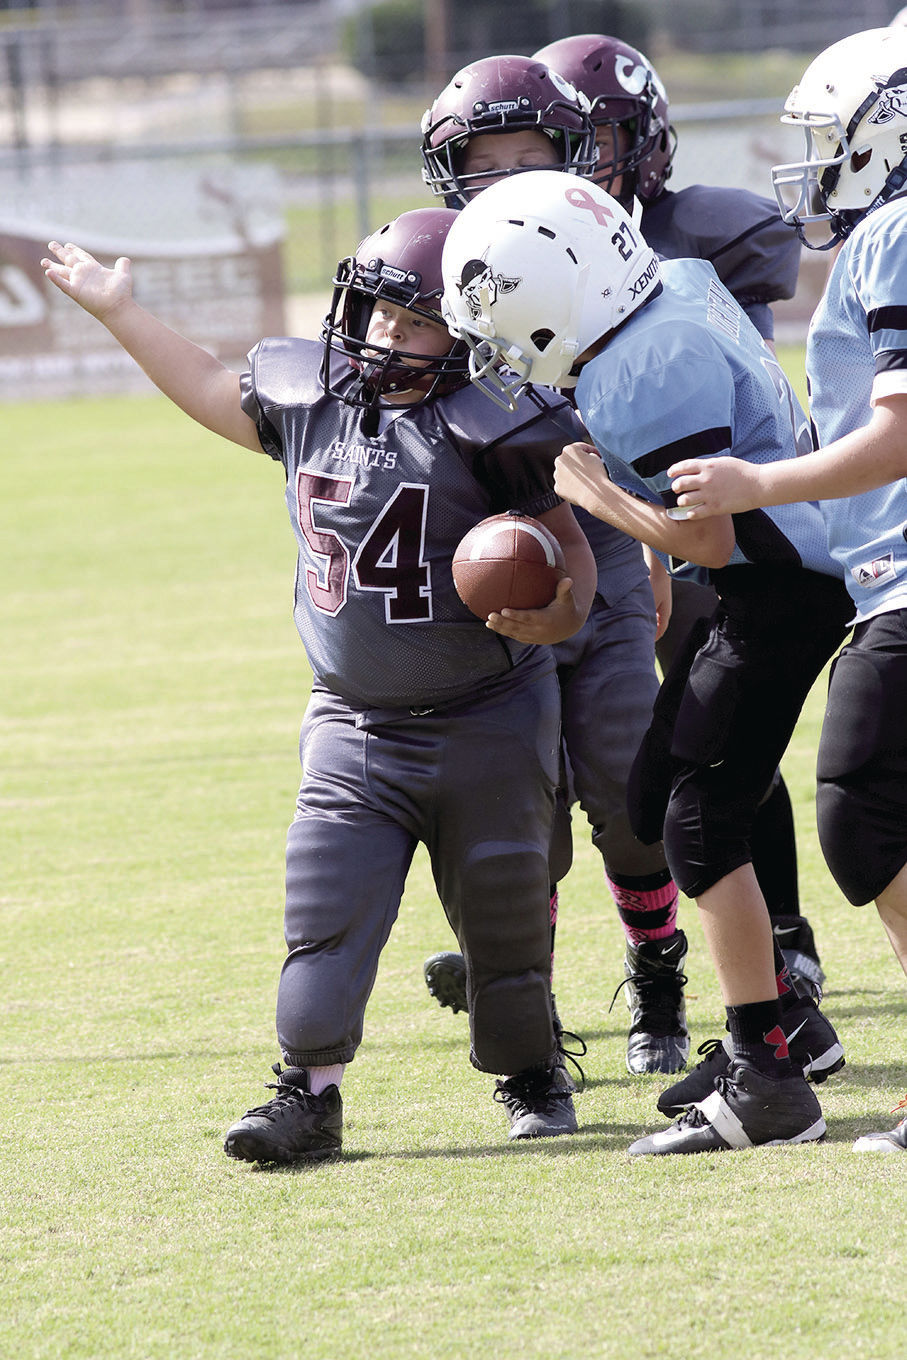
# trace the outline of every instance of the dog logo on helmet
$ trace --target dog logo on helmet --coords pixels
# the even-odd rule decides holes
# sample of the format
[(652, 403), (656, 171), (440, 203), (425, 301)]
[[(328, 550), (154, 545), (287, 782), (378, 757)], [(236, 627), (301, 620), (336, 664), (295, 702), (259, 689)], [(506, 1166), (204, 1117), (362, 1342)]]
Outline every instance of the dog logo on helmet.
[(877, 86), (880, 91), (879, 99), (875, 109), (868, 119), (869, 123), (875, 125), (886, 125), (898, 117), (903, 117), (907, 112), (907, 88), (903, 85), (881, 89), (883, 82), (877, 79)]
[(468, 308), (471, 319), (475, 321), (494, 305), (500, 295), (512, 293), (519, 285), (521, 279), (494, 273), (486, 262), (475, 259), (466, 262), (461, 272), (458, 288)]

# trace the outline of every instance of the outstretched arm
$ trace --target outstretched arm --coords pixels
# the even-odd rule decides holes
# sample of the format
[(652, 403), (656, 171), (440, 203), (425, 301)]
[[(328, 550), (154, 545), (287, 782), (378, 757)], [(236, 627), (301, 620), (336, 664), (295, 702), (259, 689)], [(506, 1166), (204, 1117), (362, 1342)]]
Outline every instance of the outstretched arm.
[(869, 423), (823, 448), (797, 458), (771, 464), (753, 465), (729, 457), (710, 460), (682, 460), (667, 470), (680, 506), (686, 508), (688, 519), (697, 520), (736, 513), (760, 507), (800, 501), (851, 497), (907, 477), (907, 393), (878, 400)]
[(710, 568), (722, 567), (729, 561), (735, 544), (735, 532), (730, 518), (695, 524), (670, 519), (663, 507), (634, 497), (612, 482), (597, 450), (590, 444), (578, 442), (566, 446), (555, 463), (555, 487), (561, 496), (640, 541), (667, 554)]
[(136, 303), (132, 295), (131, 267), (129, 259), (119, 258), (113, 269), (105, 267), (86, 251), (74, 245), (51, 242), (49, 248), (55, 258), (46, 258), (41, 261), (47, 279), (102, 323), (160, 390), (197, 422), (231, 441), (258, 452), (263, 452), (254, 421), (240, 408), (240, 376), (225, 367), (216, 357), (171, 329)]

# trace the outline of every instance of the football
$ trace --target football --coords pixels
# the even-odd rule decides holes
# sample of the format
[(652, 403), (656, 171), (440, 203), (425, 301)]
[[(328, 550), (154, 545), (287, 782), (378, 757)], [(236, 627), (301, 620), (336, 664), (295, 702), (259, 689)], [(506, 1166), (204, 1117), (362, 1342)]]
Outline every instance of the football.
[(567, 574), (563, 552), (555, 536), (537, 520), (520, 512), (510, 511), (483, 519), (467, 533), (457, 546), (452, 565), (454, 583), (460, 599), (475, 615), (484, 620), (490, 613), (509, 608), (521, 610), (543, 608), (554, 598), (558, 581)]

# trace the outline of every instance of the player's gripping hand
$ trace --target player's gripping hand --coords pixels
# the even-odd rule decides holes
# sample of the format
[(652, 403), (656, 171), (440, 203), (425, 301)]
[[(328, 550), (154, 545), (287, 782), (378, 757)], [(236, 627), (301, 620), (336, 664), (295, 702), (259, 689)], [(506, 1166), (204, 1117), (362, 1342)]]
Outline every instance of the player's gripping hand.
[(668, 475), (672, 480), (672, 489), (677, 495), (678, 509), (684, 512), (676, 518), (695, 519), (739, 513), (760, 507), (765, 504), (762, 480), (764, 465), (756, 466), (731, 456), (723, 456), (711, 460), (689, 459), (673, 464), (668, 470)]
[(609, 482), (608, 474), (597, 449), (591, 444), (579, 441), (565, 446), (555, 462), (555, 491), (565, 500), (595, 514), (601, 491)]
[(71, 243), (64, 245), (52, 240), (47, 247), (56, 258), (41, 259), (41, 266), (48, 280), (73, 299), (88, 312), (103, 322), (121, 305), (132, 298), (131, 264), (128, 258), (118, 258), (113, 269), (105, 267), (86, 251)]
[(524, 643), (543, 645), (552, 645), (565, 640), (578, 631), (585, 621), (585, 616), (578, 607), (574, 596), (572, 579), (564, 576), (558, 583), (555, 597), (549, 605), (541, 609), (524, 611), (509, 609), (490, 614), (485, 626), (496, 632)]

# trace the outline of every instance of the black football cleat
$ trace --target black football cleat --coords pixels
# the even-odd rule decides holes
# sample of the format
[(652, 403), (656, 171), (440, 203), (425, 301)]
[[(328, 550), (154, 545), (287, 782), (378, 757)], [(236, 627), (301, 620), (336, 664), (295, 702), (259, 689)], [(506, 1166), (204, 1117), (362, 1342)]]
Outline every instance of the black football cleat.
[(572, 1084), (560, 1064), (536, 1067), (496, 1083), (493, 1098), (504, 1105), (510, 1123), (509, 1138), (515, 1140), (551, 1137), (575, 1133), (578, 1126), (572, 1099)]
[(812, 996), (817, 1003), (821, 1001), (825, 975), (818, 954), (811, 925), (805, 917), (794, 915), (772, 917), (772, 930), (798, 994)]
[(631, 1156), (683, 1154), (732, 1150), (818, 1141), (825, 1137), (826, 1125), (816, 1096), (802, 1075), (796, 1072), (784, 1077), (768, 1077), (743, 1059), (732, 1059), (725, 1075), (718, 1078), (714, 1088), (704, 1100), (694, 1105), (668, 1128), (636, 1140), (628, 1150)]
[[(860, 1152), (873, 1152), (894, 1153), (907, 1151), (907, 1116), (891, 1131), (873, 1132), (861, 1136), (853, 1143), (853, 1151)], [(907, 1107), (907, 1096), (895, 1109), (900, 1110)]]
[[(845, 1065), (844, 1051), (834, 1028), (812, 998), (800, 997), (782, 1018), (791, 1060), (812, 1083), (820, 1084)], [(697, 1050), (704, 1057), (685, 1077), (661, 1093), (657, 1102), (658, 1111), (670, 1118), (675, 1118), (686, 1109), (706, 1098), (714, 1087), (717, 1079), (726, 1073), (732, 1059), (731, 1036), (725, 1035), (723, 1039), (708, 1040)]]
[(426, 984), (430, 993), (438, 1002), (441, 1007), (449, 1007), (456, 1013), (467, 1010), (466, 979), (466, 965), (462, 955), (455, 952), (443, 952), (433, 955), (424, 962), (423, 971)]
[(308, 1073), (302, 1068), (289, 1068), (282, 1071), (278, 1063), (272, 1068), (278, 1078), (277, 1083), (267, 1083), (268, 1088), (278, 1093), (264, 1105), (251, 1109), (227, 1131), (223, 1149), (229, 1157), (250, 1162), (286, 1164), (323, 1161), (340, 1156), (342, 1140), (342, 1099), (337, 1086), (331, 1085), (318, 1095), (312, 1095), (308, 1088)]
[(684, 1068), (690, 1051), (690, 1038), (686, 1023), (684, 989), (687, 979), (682, 970), (688, 947), (684, 933), (679, 930), (669, 937), (627, 945), (624, 966), (626, 976), (622, 984), (632, 1018), (627, 1043), (626, 1065), (629, 1072), (636, 1074), (659, 1072), (672, 1073)]

